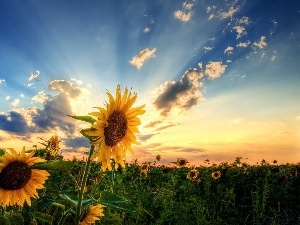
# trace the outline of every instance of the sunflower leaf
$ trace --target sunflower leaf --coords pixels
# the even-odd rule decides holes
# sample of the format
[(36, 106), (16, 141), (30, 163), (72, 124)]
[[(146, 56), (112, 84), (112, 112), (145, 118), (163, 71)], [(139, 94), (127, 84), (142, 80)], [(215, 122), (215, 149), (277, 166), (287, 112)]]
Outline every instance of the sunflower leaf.
[(66, 115), (68, 116), (77, 120), (78, 120), (91, 123), (92, 124), (96, 121), (93, 117), (89, 116), (76, 116)]
[(82, 129), (80, 132), (83, 136), (87, 138), (88, 138), (91, 142), (93, 138), (85, 133), (87, 131), (92, 131), (96, 129), (92, 128), (85, 128), (87, 129)]
[(74, 162), (70, 161), (57, 160), (53, 160), (53, 161), (44, 162), (40, 163), (37, 163), (29, 167), (33, 169), (38, 169), (54, 171), (64, 172), (67, 173), (71, 171), (75, 164)]
[(70, 203), (75, 207), (77, 207), (78, 202), (76, 201), (78, 200), (74, 200), (72, 199), (67, 195), (63, 194), (59, 194), (59, 196), (65, 200)]
[(53, 217), (50, 215), (39, 212), (33, 212), (32, 214), (34, 218), (39, 220), (43, 222), (45, 222), (51, 224), (52, 224)]
[(132, 203), (127, 200), (120, 197), (110, 192), (106, 191), (102, 191), (101, 193), (100, 191), (100, 197), (101, 198), (97, 199), (97, 202), (103, 205), (116, 208), (129, 212), (136, 212), (136, 210), (132, 204)]

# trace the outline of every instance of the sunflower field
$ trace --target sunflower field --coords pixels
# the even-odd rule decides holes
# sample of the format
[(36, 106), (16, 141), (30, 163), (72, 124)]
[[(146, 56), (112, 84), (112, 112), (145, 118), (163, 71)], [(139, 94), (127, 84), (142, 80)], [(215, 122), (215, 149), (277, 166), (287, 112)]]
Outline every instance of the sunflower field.
[(300, 224), (300, 164), (291, 164), (279, 165), (276, 161), (269, 163), (263, 160), (258, 165), (250, 165), (241, 162), (242, 157), (237, 157), (233, 163), (209, 164), (209, 160), (205, 160), (206, 166), (190, 166), (188, 160), (184, 158), (179, 158), (168, 166), (158, 165), (158, 161), (164, 156), (159, 155), (151, 162), (138, 163), (136, 160), (126, 164), (125, 158), (127, 151), (132, 153), (131, 144), (138, 144), (135, 134), (139, 132), (138, 127), (141, 123), (138, 117), (144, 113), (144, 105), (137, 107), (132, 107), (137, 97), (137, 93), (131, 93), (126, 87), (122, 95), (119, 84), (114, 98), (111, 93), (107, 92), (109, 100), (105, 108), (95, 107), (99, 111), (92, 112), (87, 116), (69, 116), (74, 119), (86, 122), (89, 126), (79, 132), (92, 143), (85, 160), (64, 160), (60, 150), (60, 140), (56, 134), (48, 140), (41, 139), (42, 149), (27, 149), (16, 150), (12, 148), (0, 148), (0, 225), (89, 225), (93, 224), (114, 225), (130, 224), (169, 225), (177, 224), (188, 225), (224, 225), (249, 224), (253, 225)]

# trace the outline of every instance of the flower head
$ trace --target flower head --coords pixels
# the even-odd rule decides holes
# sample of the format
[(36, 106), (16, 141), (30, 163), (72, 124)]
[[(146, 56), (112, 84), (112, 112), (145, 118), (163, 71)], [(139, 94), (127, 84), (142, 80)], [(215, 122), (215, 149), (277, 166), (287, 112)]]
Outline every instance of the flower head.
[(220, 178), (221, 176), (221, 172), (220, 171), (216, 171), (211, 174), (212, 178), (216, 180)]
[(105, 108), (98, 107), (99, 112), (92, 112), (89, 114), (96, 117), (96, 121), (91, 128), (94, 129), (85, 133), (93, 138), (92, 144), (97, 147), (91, 158), (93, 159), (97, 159), (98, 162), (102, 162), (102, 170), (112, 170), (110, 160), (111, 155), (114, 158), (115, 162), (119, 164), (123, 167), (125, 167), (124, 158), (128, 149), (132, 154), (131, 143), (138, 144), (134, 133), (140, 133), (137, 127), (141, 124), (140, 120), (137, 116), (145, 113), (144, 105), (134, 108), (132, 106), (137, 98), (137, 93), (133, 93), (133, 97), (126, 87), (123, 95), (121, 94), (120, 85), (117, 85), (116, 92), (116, 98), (113, 97), (110, 92), (107, 92), (109, 100)]
[(146, 176), (148, 172), (149, 168), (149, 164), (147, 163), (143, 163), (141, 167), (140, 166), (141, 174), (144, 174)]
[(59, 154), (58, 150), (60, 149), (59, 144), (60, 141), (59, 140), (57, 135), (53, 136), (48, 140), (48, 148), (50, 152), (50, 155), (55, 157), (59, 155)]
[(45, 160), (38, 157), (31, 157), (34, 155), (34, 151), (27, 155), (25, 155), (25, 147), (23, 147), (22, 151), (18, 154), (13, 148), (9, 148), (11, 155), (7, 152), (2, 156), (0, 158), (0, 205), (5, 206), (3, 207), (9, 206), (18, 205), (22, 207), (26, 201), (29, 206), (31, 205), (31, 198), (38, 198), (38, 194), (36, 190), (44, 188), (43, 185), (50, 175), (47, 171), (43, 170), (33, 169), (27, 167), (39, 162), (44, 162)]
[(156, 160), (159, 161), (161, 160), (161, 155), (159, 153), (156, 157)]
[(176, 163), (179, 167), (183, 167), (187, 165), (188, 161), (185, 159), (181, 158), (177, 158), (177, 163)]
[(94, 206), (89, 206), (88, 208), (82, 217), (80, 221), (79, 225), (89, 225), (94, 224), (96, 220), (99, 220), (104, 216), (103, 211), (103, 206), (100, 204), (98, 204)]
[(196, 178), (197, 178), (199, 174), (198, 170), (197, 170), (194, 168), (190, 170), (187, 175), (187, 178), (191, 180), (196, 180)]

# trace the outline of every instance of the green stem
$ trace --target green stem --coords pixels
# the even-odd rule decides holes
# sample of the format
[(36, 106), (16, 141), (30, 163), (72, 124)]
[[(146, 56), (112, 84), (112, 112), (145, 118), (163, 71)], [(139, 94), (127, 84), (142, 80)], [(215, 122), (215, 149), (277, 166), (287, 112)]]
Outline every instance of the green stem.
[(91, 159), (92, 153), (93, 155), (94, 149), (95, 148), (92, 144), (90, 150), (88, 157), (87, 162), (86, 162), (83, 174), (78, 195), (78, 202), (77, 206), (76, 215), (75, 222), (76, 220), (76, 225), (79, 225), (80, 219), (81, 211), (83, 196), (86, 185), (87, 180), (90, 169)]

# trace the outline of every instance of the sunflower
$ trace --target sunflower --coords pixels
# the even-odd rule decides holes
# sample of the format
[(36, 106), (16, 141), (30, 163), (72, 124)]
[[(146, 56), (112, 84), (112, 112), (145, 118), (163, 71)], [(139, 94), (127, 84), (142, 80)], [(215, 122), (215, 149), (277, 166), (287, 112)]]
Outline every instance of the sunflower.
[(103, 206), (100, 204), (98, 204), (94, 206), (89, 206), (88, 208), (82, 217), (82, 219), (80, 221), (79, 225), (87, 225), (94, 224), (96, 220), (99, 220), (104, 216), (103, 211)]
[(45, 160), (38, 157), (31, 157), (34, 155), (34, 151), (27, 155), (25, 155), (25, 147), (23, 147), (22, 151), (18, 154), (13, 148), (9, 148), (12, 154), (6, 153), (0, 157), (0, 204), (4, 207), (9, 206), (18, 205), (22, 207), (26, 201), (29, 206), (31, 205), (31, 198), (38, 198), (38, 194), (36, 189), (41, 189), (45, 187), (43, 185), (50, 175), (47, 171), (43, 170), (33, 169), (27, 167), (39, 162), (44, 162)]
[(110, 161), (111, 156), (114, 158), (115, 162), (119, 164), (123, 167), (125, 167), (124, 158), (128, 149), (132, 154), (131, 144), (141, 144), (136, 139), (135, 133), (140, 133), (137, 127), (141, 124), (140, 120), (137, 116), (145, 113), (144, 105), (134, 108), (132, 108), (133, 103), (137, 100), (137, 93), (131, 94), (126, 87), (123, 95), (121, 94), (120, 85), (117, 85), (116, 92), (116, 98), (113, 97), (110, 92), (106, 91), (109, 99), (109, 103), (106, 103), (106, 108), (96, 107), (100, 111), (88, 113), (97, 118), (95, 123), (91, 126), (92, 130), (84, 132), (89, 136), (93, 137), (92, 144), (97, 147), (91, 158), (93, 159), (97, 159), (98, 162), (102, 162), (102, 169), (103, 171), (112, 169)]
[(59, 142), (58, 137), (57, 135), (53, 136), (48, 140), (48, 148), (50, 152), (50, 155), (55, 157), (59, 155), (59, 154), (58, 150), (60, 149), (59, 144), (60, 140)]
[(176, 163), (179, 167), (183, 167), (187, 165), (188, 161), (185, 159), (181, 158), (177, 158), (177, 163)]
[(191, 180), (196, 180), (197, 176), (198, 178), (199, 172), (194, 168), (190, 170), (187, 175), (187, 178)]
[(161, 160), (161, 155), (159, 153), (156, 157), (156, 160), (159, 161)]
[(220, 171), (216, 171), (211, 174), (212, 178), (216, 180), (220, 178), (221, 176), (221, 172)]
[(143, 175), (147, 176), (147, 173), (149, 169), (149, 164), (147, 163), (143, 163), (141, 167), (140, 166), (141, 174), (145, 174)]

